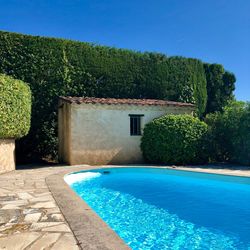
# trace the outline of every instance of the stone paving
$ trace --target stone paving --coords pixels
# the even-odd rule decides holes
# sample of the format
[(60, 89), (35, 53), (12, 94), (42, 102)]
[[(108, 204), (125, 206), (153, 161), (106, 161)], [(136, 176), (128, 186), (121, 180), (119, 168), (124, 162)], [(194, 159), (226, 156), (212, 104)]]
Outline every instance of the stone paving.
[[(38, 250), (42, 249), (63, 250), (74, 250), (79, 249), (75, 238), (52, 196), (46, 184), (45, 179), (47, 176), (65, 170), (66, 167), (48, 167), (39, 169), (21, 170), (15, 171), (0, 175), (0, 249), (11, 250)], [(76, 167), (67, 167), (73, 171)]]

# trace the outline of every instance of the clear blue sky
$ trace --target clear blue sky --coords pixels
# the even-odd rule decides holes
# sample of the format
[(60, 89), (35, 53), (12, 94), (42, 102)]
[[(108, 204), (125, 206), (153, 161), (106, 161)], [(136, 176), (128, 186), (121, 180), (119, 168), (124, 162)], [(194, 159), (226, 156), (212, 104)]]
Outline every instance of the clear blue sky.
[(235, 95), (238, 100), (250, 100), (250, 0), (210, 0), (206, 1), (198, 0), (0, 0), (0, 30), (10, 31), (36, 35), (66, 38), (106, 45), (142, 51), (155, 51), (164, 53), (168, 55), (178, 55), (197, 58), (207, 62), (223, 64), (226, 69), (235, 73), (237, 79)]

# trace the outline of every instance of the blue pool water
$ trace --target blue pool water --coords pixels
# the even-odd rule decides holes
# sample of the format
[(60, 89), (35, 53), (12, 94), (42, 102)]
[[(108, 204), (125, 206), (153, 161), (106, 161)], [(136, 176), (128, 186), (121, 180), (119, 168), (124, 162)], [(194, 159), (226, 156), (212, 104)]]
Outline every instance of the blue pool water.
[[(250, 178), (238, 177), (173, 170), (154, 168), (117, 168), (103, 169), (76, 173), (68, 175), (65, 179), (76, 193), (133, 249), (151, 250), (178, 249), (211, 249), (215, 250), (244, 249), (250, 250)], [(110, 174), (103, 174), (108, 170)]]

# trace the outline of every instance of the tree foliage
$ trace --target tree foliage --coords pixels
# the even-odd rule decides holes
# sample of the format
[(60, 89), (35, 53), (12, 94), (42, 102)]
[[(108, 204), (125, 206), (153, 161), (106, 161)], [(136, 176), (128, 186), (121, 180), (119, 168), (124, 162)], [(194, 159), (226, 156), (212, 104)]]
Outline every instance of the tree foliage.
[(218, 111), (222, 111), (225, 106), (233, 99), (233, 92), (235, 88), (235, 83), (236, 79), (234, 75), (234, 74), (224, 70), (223, 66), (218, 64), (204, 64), (205, 71), (207, 84), (207, 96), (208, 94), (206, 109), (206, 114)]
[(11, 77), (1, 74), (0, 75), (0, 139), (7, 138), (19, 138), (25, 136), (28, 132), (30, 127), (31, 107), (31, 94), (29, 86), (22, 81), (14, 79)]
[(216, 112), (216, 113), (207, 115), (205, 120), (209, 127), (210, 141), (210, 155), (213, 161), (217, 161), (235, 163), (250, 165), (250, 103), (238, 102), (234, 101), (224, 108), (223, 112)]
[(170, 164), (182, 164), (201, 163), (206, 162), (207, 158), (206, 149), (206, 141), (207, 125), (198, 119), (188, 115), (168, 115), (155, 119), (151, 123), (146, 124), (141, 142), (141, 147), (144, 157), (148, 162)]

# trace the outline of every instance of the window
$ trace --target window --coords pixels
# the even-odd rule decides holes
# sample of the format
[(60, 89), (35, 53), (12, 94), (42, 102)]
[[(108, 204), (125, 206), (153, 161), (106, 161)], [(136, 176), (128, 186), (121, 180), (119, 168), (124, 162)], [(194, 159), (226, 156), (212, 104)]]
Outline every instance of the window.
[(141, 117), (145, 115), (130, 114), (129, 117), (130, 115), (130, 135), (132, 136), (141, 135)]

